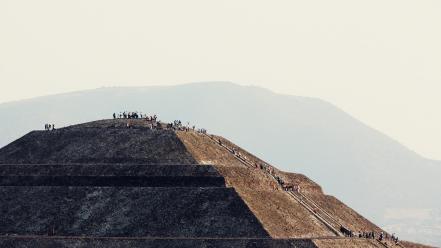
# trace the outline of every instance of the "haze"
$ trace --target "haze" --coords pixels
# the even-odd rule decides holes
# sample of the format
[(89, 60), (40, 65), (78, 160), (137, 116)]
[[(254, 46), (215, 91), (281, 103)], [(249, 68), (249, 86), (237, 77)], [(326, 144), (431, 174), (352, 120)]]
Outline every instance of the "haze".
[(368, 1), (258, 1), (254, 0), (228, 1), (191, 0), (185, 1), (112, 1), (108, 0), (66, 1), (15, 1), (1, 0), (0, 5), (0, 103), (48, 94), (108, 86), (131, 86), (176, 84), (199, 81), (230, 81), (247, 85), (258, 85), (280, 93), (316, 97), (332, 102), (367, 124), (393, 137), (410, 148), (429, 158), (441, 159), (441, 116), (438, 111), (441, 101), (441, 14), (441, 1), (374, 0)]

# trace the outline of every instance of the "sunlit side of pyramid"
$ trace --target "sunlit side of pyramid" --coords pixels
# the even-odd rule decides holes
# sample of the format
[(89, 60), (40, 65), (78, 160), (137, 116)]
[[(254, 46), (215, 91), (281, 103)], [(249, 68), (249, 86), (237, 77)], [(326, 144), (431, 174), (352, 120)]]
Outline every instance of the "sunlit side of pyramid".
[[(386, 247), (395, 247), (392, 241), (381, 242), (374, 239), (347, 237), (341, 232), (341, 228), (356, 231), (374, 231), (379, 234), (382, 230), (333, 197), (324, 194), (320, 186), (302, 175), (280, 171), (222, 137), (189, 130), (182, 131), (148, 128), (144, 120), (131, 120), (129, 129), (125, 118), (92, 122), (50, 131), (34, 131), (17, 140), (0, 150), (0, 210), (2, 214), (0, 225), (0, 247)], [(290, 191), (284, 190), (278, 180), (294, 188)], [(402, 242), (400, 246), (412, 247), (417, 245)]]

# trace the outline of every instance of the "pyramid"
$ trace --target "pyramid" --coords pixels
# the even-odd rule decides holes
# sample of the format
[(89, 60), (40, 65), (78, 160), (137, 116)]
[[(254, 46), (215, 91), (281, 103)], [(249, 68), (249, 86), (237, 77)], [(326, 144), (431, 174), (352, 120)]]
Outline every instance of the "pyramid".
[[(344, 236), (341, 229), (382, 232), (381, 229), (332, 196), (325, 195), (320, 186), (301, 174), (283, 172), (222, 137), (191, 130), (149, 129), (143, 120), (131, 120), (131, 126), (127, 129), (127, 120), (117, 119), (90, 122), (50, 131), (33, 131), (0, 150), (0, 210), (2, 214), (0, 225), (0, 247), (394, 247), (394, 242)], [(289, 191), (284, 185), (293, 186)]]

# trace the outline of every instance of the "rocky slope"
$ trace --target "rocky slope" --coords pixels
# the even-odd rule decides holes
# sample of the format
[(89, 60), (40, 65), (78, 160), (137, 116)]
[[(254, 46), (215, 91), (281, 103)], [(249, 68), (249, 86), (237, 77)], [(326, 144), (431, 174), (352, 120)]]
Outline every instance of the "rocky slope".
[[(335, 198), (324, 194), (320, 186), (303, 175), (283, 172), (275, 168), (272, 173), (253, 165), (268, 164), (225, 139), (192, 131), (150, 130), (142, 120), (131, 121), (131, 128), (126, 128), (127, 120), (104, 120), (51, 131), (34, 131), (0, 150), (0, 209), (3, 217), (0, 226), (0, 244), (4, 247), (90, 247), (156, 246), (165, 247), (340, 247), (385, 247), (382, 243), (373, 240), (343, 237), (337, 229), (340, 224), (355, 231), (382, 231), (378, 227)], [(287, 182), (301, 187), (301, 193), (287, 192), (274, 179), (275, 175)]]

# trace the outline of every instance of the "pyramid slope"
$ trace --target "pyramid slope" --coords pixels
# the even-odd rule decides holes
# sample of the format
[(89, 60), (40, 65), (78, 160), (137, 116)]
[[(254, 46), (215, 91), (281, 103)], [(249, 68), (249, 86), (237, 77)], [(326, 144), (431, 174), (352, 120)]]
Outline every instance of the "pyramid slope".
[[(165, 131), (157, 132), (144, 128), (134, 128), (132, 129), (122, 128), (117, 125), (111, 126), (88, 126), (86, 123), (85, 127), (79, 126), (73, 126), (48, 132), (46, 131), (34, 131), (15, 141), (1, 149), (0, 156), (0, 162), (5, 163), (35, 164), (42, 163), (62, 163), (66, 164), (75, 163), (133, 163), (156, 164), (160, 163), (177, 164), (194, 164), (196, 163), (192, 157), (186, 150), (173, 131)], [(116, 122), (116, 124), (122, 124), (122, 122)]]
[[(302, 193), (314, 200), (315, 202), (320, 203), (320, 206), (324, 208), (338, 218), (339, 218), (341, 223), (353, 230), (357, 230), (356, 226), (365, 230), (382, 231), (377, 226), (357, 213), (357, 212), (347, 206), (336, 198), (325, 194), (322, 189), (321, 186), (304, 175), (296, 173), (289, 173), (275, 169), (275, 173), (289, 183), (301, 186)], [(215, 136), (215, 139), (220, 139), (224, 143), (231, 147), (234, 147), (243, 154), (250, 160), (256, 163), (267, 163), (233, 143), (219, 136)]]
[(215, 238), (250, 237), (269, 237), (261, 225), (232, 188), (158, 187), (137, 188), (131, 187), (0, 187), (0, 197), (3, 201), (0, 207), (3, 217), (0, 223), (0, 234), (34, 235), (77, 236), (122, 237), (211, 237)]
[[(273, 180), (260, 170), (247, 168), (232, 153), (225, 153), (221, 147), (208, 137), (193, 133), (187, 132), (177, 133), (189, 150), (198, 161), (214, 164), (218, 171), (225, 177), (227, 184), (235, 188), (251, 209), (271, 235), (276, 238), (307, 237), (327, 236), (336, 235), (313, 216), (308, 211), (279, 188), (274, 189)], [(379, 228), (333, 197), (324, 195), (319, 185), (302, 175), (293, 173), (287, 173), (276, 171), (288, 182), (292, 182), (301, 186), (303, 192), (321, 203), (326, 202), (325, 208), (336, 216), (343, 225), (355, 228), (352, 230), (361, 230), (365, 231), (370, 230), (380, 231)], [(225, 139), (216, 136), (215, 139), (221, 139), (223, 143), (235, 148), (250, 159), (260, 163), (266, 163)], [(332, 198), (332, 202), (327, 200)]]
[[(0, 177), (29, 176), (45, 176), (52, 177), (58, 175), (71, 177), (88, 176), (85, 180), (92, 185), (47, 185), (45, 180), (41, 185), (0, 186), (0, 200), (7, 203), (0, 207), (7, 219), (0, 227), (0, 242), (33, 243), (40, 244), (62, 242), (64, 247), (76, 247), (63, 236), (74, 237), (84, 235), (92, 240), (98, 247), (108, 241), (95, 241), (100, 237), (114, 237), (121, 243), (126, 237), (145, 238), (139, 243), (166, 242), (161, 247), (173, 247), (173, 239), (186, 237), (193, 240), (187, 244), (204, 247), (210, 244), (199, 239), (218, 239), (212, 247), (228, 246), (224, 238), (233, 238), (237, 245), (255, 245), (245, 240), (256, 238), (258, 247), (277, 247), (278, 243), (290, 247), (378, 247), (379, 243), (363, 239), (356, 240), (340, 237), (338, 232), (312, 210), (305, 207), (304, 203), (281, 189), (271, 176), (260, 169), (249, 166), (216, 142), (220, 140), (229, 147), (234, 147), (252, 163), (266, 163), (225, 139), (193, 132), (148, 129), (141, 120), (131, 122), (133, 128), (125, 128), (126, 120), (103, 120), (69, 127), (53, 131), (34, 131), (0, 150), (0, 165), (7, 169)], [(335, 222), (357, 230), (368, 231), (380, 229), (332, 196), (325, 195), (319, 185), (300, 174), (283, 172), (275, 169), (275, 173), (285, 181), (301, 186), (304, 199), (311, 200), (333, 215)], [(128, 176), (134, 175), (147, 177), (171, 178), (170, 185), (96, 185), (90, 176), (108, 181), (119, 175)], [(222, 185), (175, 185), (180, 175), (186, 179), (200, 182), (201, 178), (222, 178)], [(201, 171), (191, 164), (205, 165), (211, 163), (217, 172)], [(31, 235), (48, 235), (52, 236), (49, 241)], [(18, 238), (4, 236), (11, 234), (21, 234)], [(287, 242), (277, 241), (270, 238), (283, 239)], [(298, 239), (309, 239), (305, 244)]]

